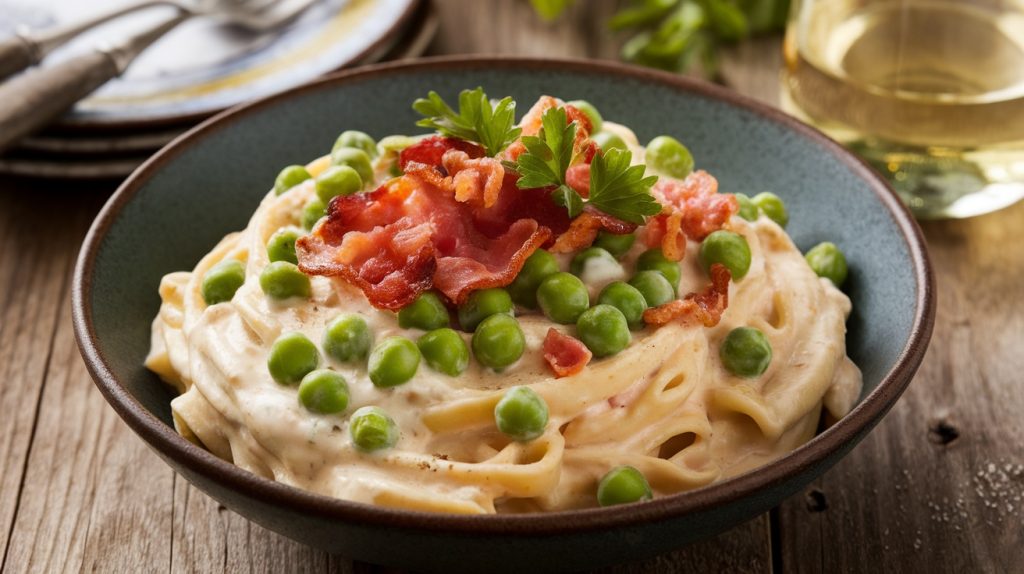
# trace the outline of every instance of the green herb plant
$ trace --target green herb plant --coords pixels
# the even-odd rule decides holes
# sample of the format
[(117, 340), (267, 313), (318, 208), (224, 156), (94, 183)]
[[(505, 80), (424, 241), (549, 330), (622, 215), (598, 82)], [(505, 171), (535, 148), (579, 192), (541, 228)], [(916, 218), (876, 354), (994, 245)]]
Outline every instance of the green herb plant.
[[(719, 47), (747, 38), (751, 35), (780, 30), (784, 25), (789, 9), (789, 0), (629, 0), (608, 20), (608, 27), (615, 31), (633, 31), (632, 35), (622, 48), (622, 59), (642, 65), (680, 73), (690, 71), (697, 67), (709, 78), (717, 74)], [(573, 0), (531, 0), (534, 9), (542, 18), (551, 21), (560, 17), (571, 4)]]

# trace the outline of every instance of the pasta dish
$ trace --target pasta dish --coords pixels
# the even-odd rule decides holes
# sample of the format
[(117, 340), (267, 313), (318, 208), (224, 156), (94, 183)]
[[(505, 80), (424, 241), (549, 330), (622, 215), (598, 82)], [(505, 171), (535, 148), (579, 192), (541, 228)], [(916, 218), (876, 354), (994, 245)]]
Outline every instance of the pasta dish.
[(779, 195), (719, 193), (714, 176), (696, 168), (689, 150), (673, 136), (658, 136), (642, 147), (630, 128), (604, 120), (591, 103), (543, 97), (517, 121), (513, 99), (491, 100), (479, 89), (463, 91), (453, 108), (434, 92), (413, 104), (430, 135), (373, 137), (359, 131), (343, 132), (328, 157), (283, 169), (244, 230), (229, 234), (190, 270), (164, 276), (146, 366), (181, 393), (170, 403), (176, 427), (185, 438), (257, 475), (328, 496), (388, 507), (455, 513), (537, 512), (636, 502), (693, 489), (755, 468), (801, 445), (852, 408), (861, 393), (861, 373), (846, 354), (845, 333), (851, 302), (841, 289), (848, 267), (840, 249), (826, 242), (802, 254), (784, 230), (789, 216)]

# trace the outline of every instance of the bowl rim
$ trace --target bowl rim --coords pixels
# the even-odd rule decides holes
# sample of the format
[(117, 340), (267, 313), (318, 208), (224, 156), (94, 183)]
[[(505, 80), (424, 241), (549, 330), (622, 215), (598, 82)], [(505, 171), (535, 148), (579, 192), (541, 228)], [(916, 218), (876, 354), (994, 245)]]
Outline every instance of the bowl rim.
[[(611, 62), (495, 56), (477, 57), (457, 56), (378, 64), (333, 74), (301, 86), (221, 112), (175, 139), (139, 167), (108, 200), (91, 226), (79, 254), (72, 283), (72, 316), (77, 344), (96, 386), (124, 421), (164, 457), (224, 487), (265, 503), (316, 517), (371, 526), (434, 531), (445, 534), (517, 536), (562, 535), (664, 521), (688, 514), (704, 512), (789, 480), (809, 468), (821, 464), (830, 454), (869, 431), (904, 392), (922, 360), (933, 329), (936, 305), (934, 275), (919, 226), (888, 184), (868, 165), (817, 130), (772, 107), (717, 85), (673, 74)], [(182, 437), (139, 403), (116, 378), (98, 341), (93, 321), (91, 279), (96, 259), (107, 233), (124, 207), (152, 176), (196, 141), (227, 128), (250, 114), (309, 92), (335, 89), (352, 82), (413, 72), (480, 69), (555, 70), (618, 76), (658, 84), (696, 96), (719, 100), (797, 133), (830, 154), (868, 184), (900, 231), (912, 259), (916, 286), (914, 321), (909, 337), (896, 362), (879, 384), (842, 419), (798, 448), (765, 465), (725, 480), (641, 504), (529, 514), (466, 515), (434, 513), (387, 508), (320, 495), (258, 476), (216, 456)]]

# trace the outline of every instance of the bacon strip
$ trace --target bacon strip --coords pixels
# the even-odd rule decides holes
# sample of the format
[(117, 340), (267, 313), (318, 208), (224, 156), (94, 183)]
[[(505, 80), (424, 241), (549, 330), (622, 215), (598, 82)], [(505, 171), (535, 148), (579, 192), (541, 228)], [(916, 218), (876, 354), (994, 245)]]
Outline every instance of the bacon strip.
[(529, 255), (551, 237), (551, 231), (530, 218), (492, 220), (489, 235), (474, 224), (476, 208), (467, 203), (458, 202), (452, 194), (411, 173), (395, 179), (372, 193), (336, 197), (330, 204), (328, 215), (309, 235), (299, 239), (296, 243), (300, 269), (307, 274), (339, 277), (360, 288), (374, 307), (397, 310), (413, 301), (421, 293), (434, 285), (455, 304), (462, 303), (473, 289), (506, 285), (512, 281)]
[(592, 358), (592, 353), (580, 340), (565, 334), (553, 328), (549, 328), (543, 344), (544, 358), (558, 379), (559, 378), (575, 375), (583, 370)]
[(730, 271), (723, 265), (715, 262), (710, 268), (711, 284), (699, 293), (691, 293), (681, 300), (675, 300), (657, 307), (651, 308), (644, 311), (643, 318), (646, 323), (659, 326), (663, 325), (678, 319), (689, 320), (693, 319), (698, 321), (706, 327), (712, 327), (718, 324), (728, 305), (728, 288), (731, 277)]
[(436, 272), (433, 278), (433, 285), (456, 304), (462, 304), (473, 290), (504, 286), (512, 282), (521, 269), (526, 259), (550, 237), (550, 230), (539, 226), (533, 219), (520, 219), (511, 225), (506, 233), (495, 239), (478, 238), (475, 242), (460, 242), (448, 255), (438, 258)]
[(692, 173), (682, 182), (661, 177), (652, 190), (652, 194), (671, 211), (681, 213), (680, 227), (690, 239), (701, 241), (709, 234), (722, 228), (732, 215), (738, 212), (739, 204), (734, 195), (717, 193), (718, 184), (715, 178), (703, 170), (699, 170)]
[(591, 245), (596, 238), (599, 231), (603, 229), (615, 234), (624, 234), (631, 233), (636, 229), (636, 225), (619, 219), (596, 210), (585, 208), (583, 212), (572, 221), (567, 231), (558, 236), (549, 250), (555, 253), (570, 253)]

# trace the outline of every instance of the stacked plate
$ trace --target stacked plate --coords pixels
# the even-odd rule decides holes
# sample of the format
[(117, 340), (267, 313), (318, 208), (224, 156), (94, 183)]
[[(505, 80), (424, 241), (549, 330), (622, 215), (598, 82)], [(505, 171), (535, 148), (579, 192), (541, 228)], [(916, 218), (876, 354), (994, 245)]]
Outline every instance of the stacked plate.
[[(26, 140), (0, 157), (0, 173), (53, 178), (120, 178), (129, 173), (156, 150), (202, 120), (230, 106), (287, 89), (334, 70), (386, 60), (412, 58), (423, 53), (437, 31), (438, 21), (428, 0), (322, 0), (288, 28), (269, 34), (253, 34), (207, 19), (197, 19), (181, 25), (151, 47), (125, 73), (84, 100), (53, 126)], [(21, 25), (36, 29), (78, 20), (92, 12), (127, 4), (132, 0), (109, 0), (85, 2), (78, 0), (0, 0), (0, 37)], [(84, 51), (106, 40), (125, 36), (154, 18), (166, 17), (165, 7), (156, 7), (112, 22), (86, 34), (51, 56), (47, 63)]]

